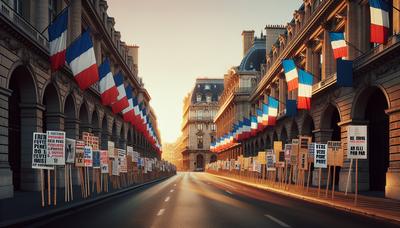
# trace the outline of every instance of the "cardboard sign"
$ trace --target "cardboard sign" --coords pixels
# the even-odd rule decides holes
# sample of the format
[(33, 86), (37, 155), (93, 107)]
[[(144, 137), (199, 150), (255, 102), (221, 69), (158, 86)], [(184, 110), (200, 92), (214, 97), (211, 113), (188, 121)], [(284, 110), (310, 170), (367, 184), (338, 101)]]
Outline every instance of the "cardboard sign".
[(101, 173), (109, 173), (109, 163), (108, 150), (101, 150), (100, 153), (100, 161)]
[(112, 175), (117, 176), (119, 176), (119, 169), (120, 171), (119, 164), (119, 159), (117, 158), (113, 158), (112, 161)]
[(65, 132), (61, 131), (47, 131), (47, 153), (46, 164), (49, 165), (65, 165)]
[(93, 156), (93, 168), (95, 169), (99, 169), (101, 168), (100, 155), (100, 151), (98, 150), (92, 150)]
[(312, 138), (308, 136), (299, 136), (299, 146), (301, 151), (301, 149), (308, 150), (308, 144), (310, 144), (312, 140)]
[(343, 152), (341, 144), (341, 141), (329, 141), (327, 142), (328, 150), (328, 165), (336, 166), (340, 166), (339, 167), (343, 166)]
[(283, 147), (282, 145), (282, 141), (274, 141), (273, 144), (273, 150), (275, 151), (276, 155), (276, 157), (280, 156), (278, 155), (281, 150), (282, 152)]
[(307, 170), (308, 168), (308, 153), (301, 152), (303, 153), (300, 154), (299, 165), (299, 169), (302, 170)]
[(259, 164), (265, 165), (266, 163), (266, 153), (265, 151), (262, 151), (258, 152), (258, 154), (257, 159)]
[(316, 168), (327, 168), (327, 144), (322, 144), (316, 143), (315, 146), (314, 166)]
[(76, 141), (73, 139), (66, 138), (66, 144), (65, 148), (66, 156), (66, 163), (74, 163), (75, 161), (75, 153)]
[(92, 167), (93, 163), (93, 152), (91, 147), (89, 146), (85, 146), (84, 149), (84, 167)]
[(75, 156), (75, 166), (78, 167), (84, 167), (84, 150), (85, 144), (84, 146), (84, 141), (80, 140), (78, 140), (76, 141)]
[(41, 133), (35, 132), (34, 131), (33, 136), (32, 165), (33, 170), (34, 169), (54, 169), (54, 167), (46, 165), (47, 151), (46, 152), (47, 142), (47, 134), (45, 133)]
[(311, 158), (312, 158), (312, 163), (313, 161), (315, 150), (315, 143), (311, 143), (309, 144), (308, 145), (308, 157)]
[(299, 153), (299, 145), (297, 144), (292, 144), (291, 151), (291, 159), (290, 164), (295, 165), (297, 165)]
[(349, 125), (348, 128), (347, 149), (347, 158), (352, 159), (367, 159), (367, 130), (367, 126), (363, 125), (362, 126), (356, 125)]
[(126, 150), (127, 152), (127, 156), (130, 156), (130, 160), (129, 158), (128, 162), (133, 162), (133, 157), (134, 155), (133, 154), (134, 150), (133, 152), (133, 147), (129, 146), (128, 145)]
[(290, 165), (291, 155), (291, 151), (292, 145), (290, 144), (285, 144), (285, 151), (284, 149), (285, 157), (285, 161), (289, 163)]
[(110, 141), (108, 141), (108, 154), (109, 158), (113, 158), (115, 157), (114, 154), (114, 150), (115, 146), (114, 142)]
[(273, 150), (267, 150), (267, 171), (274, 171), (276, 170), (275, 166), (276, 158), (275, 160), (275, 155)]

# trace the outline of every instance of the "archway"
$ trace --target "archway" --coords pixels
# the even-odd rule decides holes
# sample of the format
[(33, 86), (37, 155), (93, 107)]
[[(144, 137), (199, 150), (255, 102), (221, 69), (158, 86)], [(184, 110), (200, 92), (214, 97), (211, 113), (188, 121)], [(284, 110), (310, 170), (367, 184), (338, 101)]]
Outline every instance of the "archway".
[(282, 141), (283, 145), (287, 143), (288, 143), (288, 139), (286, 138), (288, 138), (286, 129), (283, 125), (280, 136), (280, 141)]
[(216, 162), (217, 160), (217, 156), (214, 154), (212, 154), (210, 159), (210, 163)]
[[(20, 66), (15, 69), (11, 75), (9, 83), (9, 88), (12, 92), (8, 102), (8, 159), (12, 173), (12, 182), (15, 190), (20, 190), (21, 188), (22, 177), (21, 172), (21, 161), (23, 156), (28, 162), (31, 158), (32, 144), (23, 142), (32, 142), (32, 132), (37, 130), (35, 126), (29, 125), (22, 128), (20, 127), (32, 119), (25, 120), (21, 115), (24, 111), (21, 106), (29, 104), (37, 104), (37, 94), (33, 78), (31, 74), (27, 68), (23, 66)], [(36, 116), (28, 118), (37, 118)], [(26, 149), (25, 153), (21, 152)]]
[(307, 115), (304, 120), (303, 123), (301, 130), (301, 135), (310, 136), (312, 137), (312, 141), (316, 141), (315, 140), (313, 133), (313, 130), (315, 130), (315, 127), (314, 122), (311, 116), (309, 115)]
[(85, 103), (82, 103), (80, 108), (79, 115), (80, 124), (79, 131), (80, 129), (79, 134), (81, 137), (82, 133), (83, 132), (91, 132), (91, 127), (89, 123), (88, 116), (89, 116), (88, 111), (86, 107)]
[(101, 136), (101, 148), (103, 149), (107, 149), (108, 147), (109, 136), (108, 127), (108, 122), (107, 117), (105, 114), (102, 121), (102, 126), (101, 131), (102, 129)]
[(43, 117), (43, 132), (47, 131), (48, 130), (61, 130), (61, 124), (60, 106), (59, 97), (56, 89), (52, 83), (49, 83), (47, 86), (43, 95), (43, 104), (45, 107), (45, 109)]
[(291, 139), (295, 139), (298, 138), (299, 134), (298, 126), (297, 125), (296, 121), (293, 121), (290, 128), (290, 137)]
[(200, 171), (204, 170), (204, 158), (202, 154), (198, 154), (196, 157), (196, 170), (199, 171)]
[(335, 141), (340, 141), (341, 139), (341, 133), (340, 126), (337, 124), (341, 121), (339, 112), (337, 108), (331, 104), (330, 104), (323, 113), (321, 123), (321, 128), (325, 130), (329, 130), (331, 132), (330, 136), (328, 136), (323, 140), (321, 141), (330, 141), (328, 140)]
[(359, 165), (361, 169), (367, 170), (367, 176), (369, 180), (368, 188), (372, 191), (384, 191), (386, 184), (386, 173), (389, 166), (389, 118), (385, 111), (388, 107), (388, 101), (383, 91), (377, 87), (371, 87), (364, 90), (359, 96), (353, 110), (353, 118), (366, 121), (368, 125), (368, 161)]
[(272, 146), (271, 140), (268, 134), (266, 137), (266, 140), (265, 149), (271, 149), (271, 144)]

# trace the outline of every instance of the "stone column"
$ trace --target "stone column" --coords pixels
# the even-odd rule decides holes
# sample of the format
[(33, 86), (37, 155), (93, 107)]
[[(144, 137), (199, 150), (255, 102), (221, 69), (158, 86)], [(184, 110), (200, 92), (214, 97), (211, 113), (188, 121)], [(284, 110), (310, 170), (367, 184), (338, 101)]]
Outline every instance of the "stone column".
[(322, 71), (321, 80), (323, 80), (327, 78), (332, 76), (332, 75), (335, 71), (336, 67), (336, 63), (334, 60), (333, 53), (330, 41), (329, 34), (329, 26), (325, 25), (324, 26), (323, 40), (322, 51), (323, 58), (322, 65)]
[(35, 12), (34, 13), (34, 20), (36, 29), (40, 32), (42, 32), (49, 24), (49, 4), (48, 0), (38, 0), (33, 4)]
[(64, 118), (65, 118), (64, 114), (63, 114), (59, 112), (45, 112), (46, 126), (47, 129), (45, 130), (59, 130), (63, 131), (64, 129)]
[(386, 197), (399, 200), (400, 198), (400, 162), (398, 158), (400, 157), (400, 149), (398, 145), (400, 138), (397, 132), (400, 127), (400, 108), (398, 107), (393, 109), (385, 111), (389, 116), (389, 123), (390, 121), (389, 130), (390, 139), (389, 146), (389, 165), (388, 170), (386, 174), (386, 178), (385, 195)]
[(66, 133), (66, 137), (73, 139), (79, 139), (79, 120), (75, 118), (65, 118), (65, 128), (64, 126)]
[(38, 170), (34, 170), (31, 168), (32, 162), (32, 148), (33, 132), (42, 132), (42, 123), (44, 107), (38, 104), (20, 104), (21, 128), (21, 190), (36, 191), (40, 190), (40, 176)]
[(74, 0), (71, 2), (70, 11), (70, 25), (72, 26), (69, 26), (70, 34), (70, 41), (72, 41), (81, 35), (82, 25), (81, 20), (82, 22), (82, 14), (81, 16), (82, 10), (82, 4), (81, 0)]
[(348, 59), (352, 60), (361, 55), (361, 53), (356, 49), (360, 49), (360, 45), (361, 41), (359, 38), (360, 37), (361, 23), (361, 16), (360, 12), (361, 8), (359, 4), (354, 0), (347, 0), (347, 10), (346, 31), (346, 39), (349, 43), (348, 48)]
[(95, 38), (94, 41), (94, 48), (96, 60), (99, 66), (101, 64), (103, 60), (102, 57), (101, 40), (100, 38)]
[(8, 136), (9, 138), (8, 131), (8, 100), (12, 93), (12, 91), (8, 89), (0, 87), (0, 108), (7, 111), (0, 113), (0, 117), (5, 121), (0, 127), (0, 199), (13, 197), (13, 183), (12, 172), (9, 164), (8, 155), (9, 151), (8, 150)]

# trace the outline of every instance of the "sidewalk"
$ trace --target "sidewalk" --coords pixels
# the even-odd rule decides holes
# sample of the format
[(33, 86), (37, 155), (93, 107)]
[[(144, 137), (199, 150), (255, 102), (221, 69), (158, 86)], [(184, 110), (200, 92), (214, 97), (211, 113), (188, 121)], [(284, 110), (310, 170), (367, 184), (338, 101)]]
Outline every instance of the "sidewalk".
[(85, 199), (81, 198), (80, 186), (74, 186), (74, 200), (69, 202), (64, 202), (64, 189), (58, 189), (57, 196), (57, 205), (41, 207), (41, 197), (40, 192), (16, 192), (13, 198), (5, 199), (0, 200), (0, 227), (18, 226), (22, 226), (31, 222), (37, 221), (44, 217), (53, 216), (88, 205), (113, 196), (154, 183), (170, 178), (173, 176), (162, 177), (158, 179), (124, 188), (123, 189), (111, 190), (107, 193), (96, 194), (95, 191), (89, 198)]
[(318, 197), (318, 188), (310, 187), (307, 193), (306, 188), (302, 189), (293, 185), (289, 185), (289, 190), (283, 186), (278, 186), (278, 182), (273, 186), (272, 184), (263, 183), (246, 180), (240, 180), (236, 178), (208, 172), (211, 175), (227, 180), (239, 183), (256, 188), (265, 190), (314, 203), (315, 203), (354, 213), (386, 220), (399, 224), (400, 224), (400, 201), (384, 198), (380, 198), (358, 195), (358, 201), (356, 206), (354, 202), (354, 194), (350, 193), (346, 196), (343, 192), (335, 192), (334, 199), (332, 199), (331, 191), (328, 191), (327, 198), (325, 195), (325, 188), (321, 187), (320, 197)]

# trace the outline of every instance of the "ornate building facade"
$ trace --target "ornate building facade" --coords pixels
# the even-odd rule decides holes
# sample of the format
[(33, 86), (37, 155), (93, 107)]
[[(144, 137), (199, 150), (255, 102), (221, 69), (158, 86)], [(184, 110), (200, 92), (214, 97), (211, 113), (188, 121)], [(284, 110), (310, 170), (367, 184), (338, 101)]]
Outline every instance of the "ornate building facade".
[(210, 152), (210, 144), (215, 141), (216, 127), (213, 121), (215, 115), (218, 109), (218, 102), (224, 85), (222, 79), (197, 78), (194, 88), (184, 99), (183, 114), (182, 133), (183, 137), (181, 146), (183, 147), (182, 153), (183, 155), (183, 169), (187, 171), (203, 171), (206, 163), (217, 160), (217, 156)]
[[(116, 141), (116, 146), (122, 148), (131, 145), (144, 156), (151, 157), (160, 157), (141, 133), (129, 124), (123, 121), (122, 116), (113, 114), (110, 108), (101, 105), (98, 85), (94, 85), (89, 90), (81, 91), (75, 82), (71, 71), (67, 66), (55, 73), (51, 73), (49, 58), (49, 45), (46, 29), (48, 25), (61, 10), (66, 7), (66, 1), (58, 0), (23, 1), (19, 0), (5, 0), (0, 2), (0, 126), (0, 198), (12, 197), (14, 192), (20, 190), (40, 190), (39, 171), (31, 169), (32, 149), (32, 138), (33, 132), (44, 132), (48, 130), (60, 130), (65, 131), (68, 138), (78, 139), (84, 131), (93, 133), (100, 138), (101, 148), (106, 149), (108, 140)], [(106, 56), (110, 59), (113, 74), (119, 71), (123, 72), (125, 85), (131, 85), (135, 95), (147, 107), (148, 113), (155, 129), (157, 129), (156, 115), (149, 104), (151, 98), (138, 74), (137, 59), (138, 47), (128, 45), (122, 41), (120, 32), (114, 29), (115, 20), (107, 14), (107, 2), (103, 0), (74, 0), (69, 2), (70, 6), (69, 11), (68, 44), (80, 35), (83, 30), (90, 29), (97, 63), (99, 66)]]
[[(297, 98), (297, 91), (288, 92), (281, 61), (286, 58), (295, 60), (297, 66), (313, 74), (315, 78), (312, 88), (311, 111), (299, 111), (296, 117), (288, 117), (284, 115), (285, 105), (281, 102), (276, 126), (268, 127), (256, 136), (243, 142), (243, 155), (248, 156), (254, 156), (261, 150), (271, 147), (273, 141), (279, 140), (285, 143), (301, 135), (311, 136), (315, 142), (325, 143), (330, 140), (336, 140), (341, 141), (344, 149), (344, 166), (337, 170), (336, 183), (340, 191), (344, 191), (350, 164), (350, 159), (346, 159), (347, 131), (349, 125), (368, 125), (368, 159), (359, 161), (359, 191), (376, 191), (384, 193), (386, 197), (400, 199), (400, 127), (400, 76), (400, 58), (398, 54), (400, 50), (400, 12), (390, 9), (390, 28), (388, 41), (384, 44), (374, 44), (369, 42), (370, 32), (370, 11), (368, 1), (360, 0), (304, 0), (304, 4), (294, 12), (293, 20), (287, 24), (286, 29), (266, 52), (266, 63), (254, 89), (249, 96), (250, 110), (247, 116), (254, 113), (268, 95), (283, 101)], [(336, 63), (333, 56), (329, 35), (331, 31), (344, 32), (348, 46), (348, 60), (353, 60), (353, 87), (336, 87)], [(393, 6), (399, 8), (400, 0), (392, 0)], [(355, 175), (353, 170), (350, 175), (353, 183)], [(315, 171), (311, 174), (315, 177), (319, 174)]]

